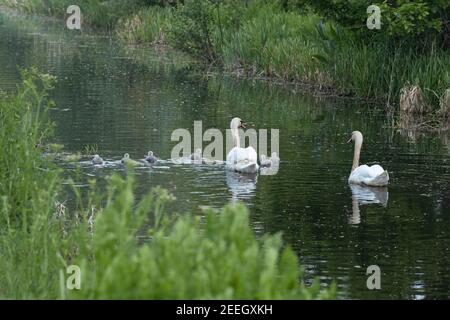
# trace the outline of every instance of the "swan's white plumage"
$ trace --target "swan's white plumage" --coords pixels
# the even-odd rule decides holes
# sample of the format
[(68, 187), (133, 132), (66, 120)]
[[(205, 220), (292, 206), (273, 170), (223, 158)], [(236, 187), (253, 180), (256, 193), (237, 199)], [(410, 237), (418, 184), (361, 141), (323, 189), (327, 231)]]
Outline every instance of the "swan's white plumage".
[(363, 141), (363, 137), (360, 131), (353, 131), (350, 141), (355, 141), (355, 146), (353, 162), (352, 170), (348, 180), (349, 183), (360, 184), (371, 186), (386, 186), (389, 180), (389, 176), (388, 172), (383, 169), (380, 165), (371, 165), (373, 166), (363, 165), (359, 166), (360, 153)]
[(387, 185), (389, 180), (389, 176), (387, 172), (379, 165), (374, 165), (370, 166), (366, 165), (361, 165), (352, 171), (349, 177), (348, 182), (358, 184), (364, 184), (370, 186), (383, 186)]
[(230, 151), (227, 156), (227, 168), (238, 172), (247, 173), (254, 173), (258, 171), (259, 167), (257, 163), (257, 154), (254, 148), (250, 146), (246, 148), (241, 148), (239, 144), (239, 138), (238, 127), (242, 126), (242, 122), (240, 118), (233, 118), (230, 125), (230, 129), (231, 129), (235, 146)]

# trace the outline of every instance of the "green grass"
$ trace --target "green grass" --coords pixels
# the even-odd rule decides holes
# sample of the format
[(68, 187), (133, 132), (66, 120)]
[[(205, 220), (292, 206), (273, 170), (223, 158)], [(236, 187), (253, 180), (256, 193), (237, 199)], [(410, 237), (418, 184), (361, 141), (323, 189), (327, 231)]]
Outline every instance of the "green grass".
[(120, 19), (131, 14), (140, 8), (139, 1), (137, 0), (122, 1), (112, 0), (108, 1), (96, 0), (79, 0), (75, 1), (69, 0), (0, 0), (0, 5), (2, 4), (25, 12), (31, 14), (40, 14), (49, 15), (62, 18), (66, 18), (70, 16), (66, 11), (69, 6), (75, 4), (79, 6), (80, 8), (82, 19), (82, 29), (84, 22), (91, 26), (103, 28), (109, 30), (113, 30)]
[[(90, 1), (84, 0), (79, 3), (85, 20), (93, 25), (115, 30), (122, 42), (134, 44), (166, 44), (191, 55), (201, 61), (221, 67), (226, 71), (241, 76), (272, 78), (309, 85), (340, 95), (350, 95), (364, 99), (398, 105), (401, 88), (409, 83), (421, 86), (425, 96), (425, 101), (435, 109), (439, 108), (439, 99), (450, 85), (450, 53), (431, 44), (418, 49), (413, 42), (398, 41), (387, 34), (376, 34), (370, 39), (361, 39), (356, 32), (344, 29), (332, 21), (323, 22), (321, 17), (308, 12), (285, 11), (277, 1), (259, 0), (248, 1), (247, 5), (235, 0), (213, 2), (209, 0), (187, 0), (175, 7), (145, 6), (142, 1)], [(68, 5), (67, 0), (18, 0), (15, 6), (29, 12), (38, 12), (65, 17), (65, 9)], [(10, 4), (13, 0), (0, 0)]]
[[(98, 188), (95, 180), (90, 181), (90, 189), (86, 192), (71, 184), (72, 190), (63, 189), (61, 171), (42, 154), (42, 148), (36, 147), (36, 142), (46, 143), (50, 137), (52, 125), (47, 116), (47, 110), (52, 104), (46, 93), (52, 88), (53, 77), (32, 71), (23, 72), (24, 83), (18, 89), (16, 96), (0, 96), (0, 145), (2, 152), (0, 159), (0, 253), (0, 298), (13, 299), (95, 299), (99, 298), (162, 299), (306, 299), (335, 298), (335, 287), (321, 291), (318, 282), (307, 288), (300, 283), (301, 272), (296, 255), (282, 243), (280, 233), (256, 238), (249, 224), (249, 213), (243, 205), (227, 206), (219, 213), (211, 211), (205, 213), (207, 220), (201, 221), (188, 213), (179, 217), (165, 214), (165, 204), (175, 199), (163, 189), (155, 188), (139, 201), (134, 198), (134, 181), (131, 167), (125, 180), (118, 175), (109, 176), (106, 191)], [(66, 268), (71, 265), (78, 265), (81, 271), (81, 289), (69, 290), (66, 286), (67, 275)]]
[(129, 44), (140, 44), (144, 43), (153, 44), (166, 44), (166, 37), (168, 30), (173, 9), (157, 7), (157, 6), (142, 9), (130, 17), (126, 17), (120, 20), (119, 21), (116, 27), (116, 32), (120, 39)]
[(350, 95), (377, 102), (387, 102), (394, 105), (398, 105), (401, 88), (410, 83), (421, 86), (425, 94), (426, 102), (436, 110), (439, 106), (439, 98), (450, 85), (450, 53), (438, 47), (432, 42), (425, 48), (417, 48), (414, 43), (407, 42), (384, 36), (377, 35), (370, 39), (361, 39), (358, 34), (343, 28), (331, 21), (323, 22), (323, 18), (314, 14), (284, 11), (275, 1), (255, 0), (237, 10), (232, 0), (223, 2), (219, 6), (208, 4), (208, 0), (200, 0), (200, 2), (186, 1), (184, 6), (180, 6), (172, 13), (176, 20), (168, 29), (170, 44), (209, 62), (222, 66), (226, 71), (242, 76), (280, 79), (313, 86), (341, 95)]
[(43, 297), (42, 292), (53, 292), (57, 288), (53, 283), (58, 273), (58, 263), (56, 254), (59, 250), (56, 228), (58, 228), (53, 216), (59, 185), (58, 170), (47, 163), (40, 155), (40, 150), (34, 146), (39, 141), (45, 140), (52, 127), (45, 114), (49, 105), (45, 91), (51, 88), (52, 78), (47, 75), (39, 75), (34, 72), (24, 72), (25, 80), (15, 97), (1, 97), (0, 102), (0, 146), (2, 153), (0, 160), (0, 242), (2, 257), (0, 264), (0, 296), (4, 298), (30, 298)]

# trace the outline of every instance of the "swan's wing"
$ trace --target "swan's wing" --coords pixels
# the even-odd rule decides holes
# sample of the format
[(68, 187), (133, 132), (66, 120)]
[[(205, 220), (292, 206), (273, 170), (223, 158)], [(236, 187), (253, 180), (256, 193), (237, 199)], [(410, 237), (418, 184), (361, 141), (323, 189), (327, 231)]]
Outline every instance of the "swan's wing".
[(234, 147), (227, 156), (227, 164), (228, 168), (239, 172), (252, 173), (256, 172), (259, 168), (257, 161), (257, 155), (255, 150), (251, 147), (247, 148), (240, 148)]
[(251, 147), (245, 148), (239, 148), (235, 147), (228, 153), (227, 158), (227, 162), (231, 164), (239, 162), (244, 162), (257, 163), (257, 155), (255, 150)]
[(383, 171), (382, 173), (373, 178), (367, 180), (365, 183), (370, 186), (386, 186), (388, 183), (389, 179), (389, 175), (387, 171)]
[(368, 178), (372, 177), (372, 172), (370, 168), (366, 165), (362, 165), (353, 170), (350, 176), (350, 179), (357, 181), (361, 181), (364, 178)]
[(245, 148), (247, 160), (250, 162), (255, 163), (257, 163), (257, 154), (254, 148), (250, 146), (246, 148)]
[(227, 163), (230, 164), (235, 164), (237, 161), (237, 157), (238, 149), (239, 148), (235, 147), (231, 149), (227, 156)]
[(387, 172), (382, 167), (378, 165), (374, 165), (370, 167), (366, 165), (361, 165), (354, 170), (351, 174), (349, 178), (349, 183), (362, 183), (371, 186), (386, 186), (389, 180), (389, 176)]
[(385, 171), (381, 166), (377, 165), (370, 166), (370, 167), (366, 165), (361, 165), (354, 170), (351, 175), (353, 175), (362, 178), (374, 178), (378, 176), (384, 172)]
[(377, 165), (373, 165), (369, 167), (370, 170), (373, 177), (376, 177), (383, 173), (385, 171), (381, 166), (376, 164)]

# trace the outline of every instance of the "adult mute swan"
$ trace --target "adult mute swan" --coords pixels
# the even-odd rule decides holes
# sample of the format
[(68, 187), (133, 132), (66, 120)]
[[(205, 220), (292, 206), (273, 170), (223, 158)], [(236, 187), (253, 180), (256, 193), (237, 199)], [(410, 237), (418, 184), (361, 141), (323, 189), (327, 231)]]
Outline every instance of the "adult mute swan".
[(241, 119), (237, 117), (233, 118), (230, 124), (231, 133), (233, 140), (234, 147), (230, 151), (227, 156), (227, 168), (231, 170), (243, 173), (255, 173), (258, 171), (259, 167), (257, 163), (257, 154), (254, 148), (250, 146), (246, 148), (240, 148), (239, 128), (245, 128), (245, 127)]
[(364, 165), (359, 166), (360, 153), (363, 141), (362, 133), (358, 131), (353, 131), (351, 137), (347, 143), (354, 141), (355, 145), (353, 161), (352, 170), (348, 180), (349, 183), (360, 184), (371, 186), (385, 186), (388, 184), (389, 178), (388, 172), (379, 165), (374, 165), (370, 166)]

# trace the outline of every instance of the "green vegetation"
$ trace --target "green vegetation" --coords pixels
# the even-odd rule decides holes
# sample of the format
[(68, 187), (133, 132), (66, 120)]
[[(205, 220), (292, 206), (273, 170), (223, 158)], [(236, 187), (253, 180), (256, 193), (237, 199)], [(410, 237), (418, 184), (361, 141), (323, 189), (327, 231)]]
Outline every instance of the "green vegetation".
[[(130, 170), (125, 180), (116, 174), (109, 178), (107, 190), (103, 191), (91, 180), (88, 194), (82, 196), (79, 188), (73, 186), (71, 191), (63, 190), (61, 172), (42, 155), (42, 148), (36, 147), (36, 141), (47, 142), (50, 136), (52, 125), (47, 116), (47, 110), (52, 104), (47, 95), (55, 78), (32, 71), (23, 72), (24, 82), (14, 97), (2, 96), (0, 100), (0, 145), (2, 152), (0, 159), (0, 249), (2, 256), (0, 263), (0, 298), (52, 299), (61, 298), (98, 298), (249, 299), (310, 299), (335, 297), (335, 288), (321, 291), (317, 282), (309, 289), (299, 283), (301, 274), (296, 256), (289, 247), (284, 247), (279, 234), (256, 239), (249, 224), (247, 209), (243, 205), (227, 206), (219, 213), (211, 211), (206, 212), (206, 221), (201, 221), (188, 214), (178, 217), (164, 215), (165, 204), (174, 199), (167, 191), (156, 188), (138, 202), (134, 197), (133, 175)], [(81, 290), (68, 290), (65, 283), (67, 276), (65, 268), (70, 265), (78, 265), (81, 269)], [(65, 203), (67, 192), (74, 192), (75, 203)]]
[[(306, 7), (310, 7), (319, 12), (324, 16), (337, 22), (344, 26), (355, 28), (355, 31), (367, 35), (375, 35), (365, 28), (367, 16), (366, 11), (368, 7), (373, 4), (378, 5), (381, 10), (381, 21), (389, 36), (417, 41), (428, 40), (436, 40), (444, 46), (450, 45), (448, 36), (450, 31), (450, 25), (447, 23), (450, 16), (450, 2), (443, 0), (424, 0), (414, 1), (408, 0), (374, 1), (374, 2), (366, 0), (357, 1), (337, 0), (330, 1), (324, 0), (285, 0), (281, 2), (287, 7), (301, 9)], [(385, 33), (377, 36), (386, 37)]]
[(118, 36), (127, 43), (138, 44), (142, 43), (161, 44), (166, 44), (165, 37), (169, 29), (169, 21), (171, 20), (172, 10), (154, 6), (156, 7), (144, 8), (139, 11), (131, 17), (126, 17), (120, 20), (116, 28)]
[(79, 0), (75, 1), (69, 0), (0, 0), (0, 3), (5, 5), (25, 12), (31, 14), (43, 14), (58, 17), (68, 17), (66, 10), (71, 5), (78, 5), (81, 9), (83, 22), (87, 23), (95, 27), (105, 28), (109, 30), (114, 29), (118, 21), (121, 17), (128, 16), (137, 10), (140, 6), (138, 0), (122, 1)]
[[(394, 105), (398, 104), (402, 89), (409, 85), (419, 86), (422, 90), (427, 110), (437, 110), (445, 92), (450, 85), (449, 23), (450, 5), (447, 1), (428, 0), (416, 1), (400, 0), (376, 3), (381, 9), (381, 30), (370, 30), (366, 27), (367, 9), (371, 1), (349, 1), (269, 0), (253, 0), (249, 1), (219, 0), (154, 1), (150, 0), (120, 1), (81, 1), (79, 3), (86, 21), (94, 25), (115, 29), (120, 38), (127, 43), (138, 44), (165, 44), (187, 53), (201, 61), (218, 66), (238, 76), (247, 76), (263, 78), (274, 78), (310, 86), (339, 95), (349, 95)], [(67, 0), (40, 1), (18, 0), (0, 0), (24, 9), (29, 12), (48, 12), (54, 15), (63, 16)]]

